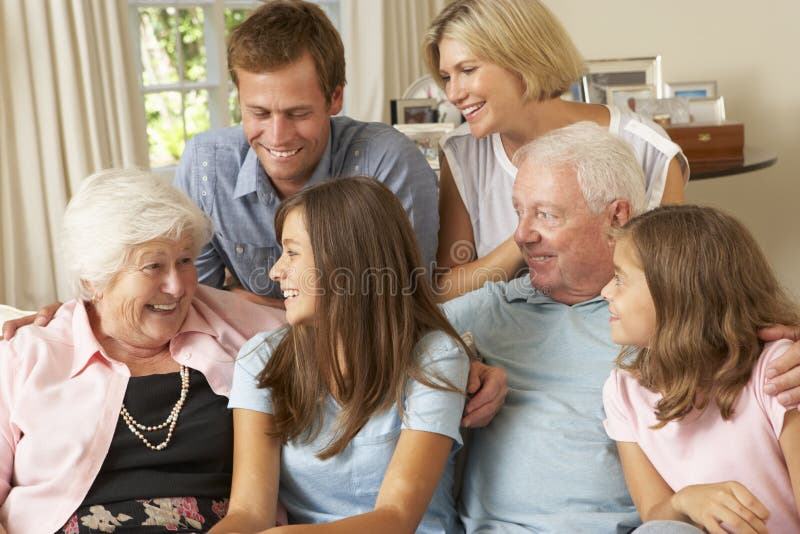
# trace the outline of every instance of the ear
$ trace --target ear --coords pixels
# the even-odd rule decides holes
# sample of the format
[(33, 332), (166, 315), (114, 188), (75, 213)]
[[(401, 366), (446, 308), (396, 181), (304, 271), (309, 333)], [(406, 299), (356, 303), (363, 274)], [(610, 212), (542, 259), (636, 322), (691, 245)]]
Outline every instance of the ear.
[(340, 113), (342, 109), (343, 105), (343, 85), (338, 85), (334, 90), (331, 96), (331, 100), (328, 111), (330, 115), (336, 115)]
[(91, 301), (95, 303), (102, 299), (103, 295), (102, 291), (98, 290), (94, 285), (87, 281), (82, 279), (81, 284), (83, 287), (91, 297)]
[(628, 222), (632, 217), (632, 209), (630, 201), (626, 199), (618, 199), (609, 204), (609, 209), (610, 223), (612, 227), (621, 227), (628, 223)]

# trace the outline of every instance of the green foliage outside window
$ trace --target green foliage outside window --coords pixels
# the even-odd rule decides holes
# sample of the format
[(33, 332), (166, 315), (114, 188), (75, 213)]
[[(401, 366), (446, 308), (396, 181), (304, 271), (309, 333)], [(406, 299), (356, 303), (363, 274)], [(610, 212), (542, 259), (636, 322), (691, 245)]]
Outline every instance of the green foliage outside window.
[[(202, 8), (179, 9), (172, 7), (148, 7), (139, 9), (139, 26), (142, 66), (142, 80), (145, 90), (155, 85), (176, 84), (207, 81), (207, 60), (204, 36), (204, 12)], [(157, 168), (176, 164), (182, 153), (187, 139), (196, 133), (210, 128), (209, 93), (204, 89), (185, 88), (145, 93), (145, 107), (151, 167)], [(247, 17), (250, 11), (241, 9), (225, 9), (226, 34)], [(235, 103), (235, 90), (229, 81), (229, 109), (234, 124), (240, 122), (238, 107)], [(221, 71), (227, 72), (223, 65)]]

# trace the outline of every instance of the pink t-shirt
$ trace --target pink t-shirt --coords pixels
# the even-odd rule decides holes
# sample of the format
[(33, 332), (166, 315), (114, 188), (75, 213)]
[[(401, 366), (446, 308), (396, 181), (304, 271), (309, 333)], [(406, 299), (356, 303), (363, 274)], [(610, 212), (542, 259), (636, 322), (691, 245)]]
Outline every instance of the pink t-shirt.
[(734, 418), (723, 421), (718, 409), (710, 408), (698, 415), (694, 413), (678, 423), (674, 421), (659, 429), (649, 428), (658, 422), (654, 413), (655, 406), (661, 395), (645, 389), (626, 371), (614, 369), (604, 385), (603, 398), (607, 418), (604, 422), (606, 432), (614, 441), (636, 442), (668, 485), (675, 491), (689, 485), (736, 480), (746, 487), (771, 511), (767, 526), (772, 534), (800, 532), (800, 521), (785, 461), (778, 440), (782, 429), (786, 408), (763, 391), (766, 366), (786, 351), (792, 342), (783, 340), (767, 344), (754, 368), (751, 379), (736, 401)]

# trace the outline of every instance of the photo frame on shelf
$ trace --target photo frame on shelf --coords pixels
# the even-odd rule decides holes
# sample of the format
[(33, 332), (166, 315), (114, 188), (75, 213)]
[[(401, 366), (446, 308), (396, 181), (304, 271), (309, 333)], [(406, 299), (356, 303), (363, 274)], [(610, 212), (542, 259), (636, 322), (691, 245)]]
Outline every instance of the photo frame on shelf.
[(717, 85), (716, 81), (700, 81), (698, 82), (669, 82), (664, 84), (664, 98), (674, 97), (691, 98), (717, 98)]
[(611, 105), (622, 108), (628, 108), (636, 112), (636, 99), (650, 99), (655, 98), (655, 89), (652, 85), (646, 84), (641, 85), (619, 86), (611, 86), (606, 89), (606, 102)]
[(662, 87), (661, 56), (650, 56), (645, 57), (614, 59), (602, 59), (586, 61), (587, 71), (582, 80), (585, 91), (584, 102), (607, 104), (607, 90), (612, 87), (625, 86), (639, 86), (648, 85), (653, 87), (655, 97), (660, 99), (663, 95)]
[(392, 124), (411, 124), (434, 123), (438, 123), (438, 109), (439, 103), (437, 99), (433, 98), (425, 99), (391, 99), (390, 104), (391, 120)]
[(394, 127), (412, 140), (425, 157), (432, 169), (438, 172), (439, 168), (439, 140), (455, 127), (452, 123), (406, 123), (404, 124), (395, 124)]
[(719, 124), (726, 120), (724, 97), (720, 96), (715, 98), (699, 98), (689, 99), (689, 110), (692, 118), (692, 122), (701, 123), (706, 123)]

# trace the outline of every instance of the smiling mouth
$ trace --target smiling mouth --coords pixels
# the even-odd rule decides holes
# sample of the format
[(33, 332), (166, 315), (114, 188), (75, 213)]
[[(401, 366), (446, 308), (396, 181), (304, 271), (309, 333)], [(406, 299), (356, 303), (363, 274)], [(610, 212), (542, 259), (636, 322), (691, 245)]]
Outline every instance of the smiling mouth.
[(484, 103), (479, 103), (474, 105), (467, 107), (461, 110), (462, 114), (467, 120), (483, 107)]
[(177, 302), (170, 304), (148, 304), (144, 307), (152, 311), (159, 312), (169, 312), (174, 310), (177, 306)]
[(555, 256), (547, 255), (541, 255), (537, 256), (533, 255), (527, 255), (526, 257), (529, 262), (543, 262), (553, 258)]
[(287, 151), (281, 151), (270, 149), (266, 150), (273, 156), (279, 158), (287, 158), (292, 156), (298, 153), (302, 149), (298, 148), (293, 150)]
[(293, 289), (284, 289), (283, 291), (283, 295), (285, 299), (288, 299), (298, 297), (300, 293), (299, 290)]

